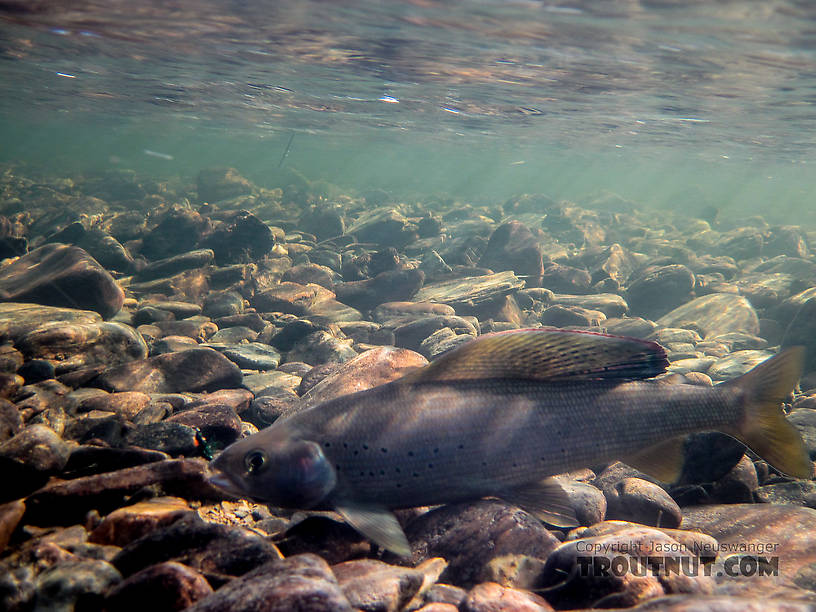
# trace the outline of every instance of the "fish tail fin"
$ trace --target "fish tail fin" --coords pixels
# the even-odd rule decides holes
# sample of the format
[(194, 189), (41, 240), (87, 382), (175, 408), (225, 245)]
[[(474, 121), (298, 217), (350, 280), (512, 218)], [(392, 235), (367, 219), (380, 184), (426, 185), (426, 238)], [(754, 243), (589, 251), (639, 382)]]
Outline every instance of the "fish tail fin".
[(780, 472), (799, 478), (811, 478), (813, 471), (813, 466), (801, 436), (796, 428), (786, 420), (780, 406), (797, 384), (802, 372), (805, 352), (803, 347), (795, 346), (786, 349), (758, 365), (742, 376), (724, 384), (737, 390), (743, 399), (743, 409), (735, 430), (729, 432)]

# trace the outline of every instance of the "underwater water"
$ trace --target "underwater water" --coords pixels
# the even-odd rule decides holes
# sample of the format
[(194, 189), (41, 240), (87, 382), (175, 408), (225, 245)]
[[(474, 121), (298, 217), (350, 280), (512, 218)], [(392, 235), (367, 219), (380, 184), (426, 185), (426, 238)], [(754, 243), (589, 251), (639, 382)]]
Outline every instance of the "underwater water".
[(235, 0), (0, 0), (0, 609), (16, 612), (53, 609), (340, 610), (469, 611), (490, 609), (811, 610), (816, 606), (816, 483), (816, 201), (816, 3), (807, 1), (535, 0), (290, 0), (246, 2)]
[[(65, 2), (11, 2), (2, 5), (2, 158), (82, 171), (122, 167), (163, 175), (189, 175), (210, 164), (233, 165), (262, 186), (274, 186), (277, 167), (290, 136), (295, 135), (286, 163), (315, 179), (323, 178), (346, 187), (438, 192), (470, 198), (503, 198), (523, 192), (542, 192), (558, 198), (578, 198), (601, 188), (647, 203), (664, 204), (693, 187), (712, 205), (729, 210), (765, 210), (790, 223), (809, 211), (814, 140), (814, 7), (808, 2), (326, 2)], [(145, 149), (172, 156), (171, 160), (144, 154)]]

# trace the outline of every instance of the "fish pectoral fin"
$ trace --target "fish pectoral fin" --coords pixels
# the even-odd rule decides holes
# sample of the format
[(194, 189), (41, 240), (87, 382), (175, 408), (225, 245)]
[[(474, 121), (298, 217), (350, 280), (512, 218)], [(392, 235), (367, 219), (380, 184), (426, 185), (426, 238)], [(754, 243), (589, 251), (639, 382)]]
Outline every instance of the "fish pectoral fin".
[(409, 556), (411, 552), (410, 546), (406, 537), (394, 514), (384, 508), (374, 505), (365, 505), (352, 502), (346, 502), (335, 505), (335, 508), (352, 527), (381, 547), (400, 556)]
[(630, 456), (621, 458), (622, 462), (663, 482), (670, 483), (677, 481), (681, 475), (684, 463), (684, 436), (678, 436), (648, 447)]
[(465, 380), (491, 378), (542, 380), (619, 380), (651, 378), (665, 372), (669, 363), (664, 348), (654, 342), (591, 332), (550, 328), (514, 330), (483, 335), (437, 358), (429, 365), (403, 377), (402, 382)]
[(566, 492), (557, 479), (551, 477), (538, 482), (532, 483), (502, 492), (498, 497), (525, 510), (543, 522), (559, 527), (575, 527), (579, 525), (572, 505)]

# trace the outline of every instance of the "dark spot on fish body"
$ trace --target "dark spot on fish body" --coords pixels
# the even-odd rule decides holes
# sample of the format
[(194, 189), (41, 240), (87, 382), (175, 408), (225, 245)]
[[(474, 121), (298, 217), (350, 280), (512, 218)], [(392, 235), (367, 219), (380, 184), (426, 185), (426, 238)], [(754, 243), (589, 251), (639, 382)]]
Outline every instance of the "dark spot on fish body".
[(368, 450), (369, 448), (369, 446), (365, 444), (363, 444), (362, 447), (363, 450)]
[(407, 453), (409, 457), (413, 457), (414, 456), (414, 452), (412, 451), (408, 451), (408, 453)]
[(388, 449), (383, 447), (383, 448), (380, 449), (382, 453), (387, 453), (388, 451)]

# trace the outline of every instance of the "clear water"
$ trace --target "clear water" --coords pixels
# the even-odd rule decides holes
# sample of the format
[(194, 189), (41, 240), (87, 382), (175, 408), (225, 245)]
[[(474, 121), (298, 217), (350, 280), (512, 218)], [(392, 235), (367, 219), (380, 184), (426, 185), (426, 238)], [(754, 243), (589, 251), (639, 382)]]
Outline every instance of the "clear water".
[(128, 167), (151, 175), (193, 177), (204, 165), (231, 165), (262, 186), (275, 186), (286, 144), (293, 138), (284, 165), (352, 191), (381, 186), (398, 194), (441, 193), (475, 201), (495, 201), (523, 191), (579, 200), (603, 188), (655, 207), (715, 205), (724, 213), (741, 216), (758, 211), (776, 222), (801, 223), (816, 221), (813, 198), (816, 133), (816, 3), (805, 0), (709, 2), (426, 0), (404, 2), (352, 1), (124, 0), (5, 0), (0, 3), (0, 162), (21, 162), (57, 175)]

